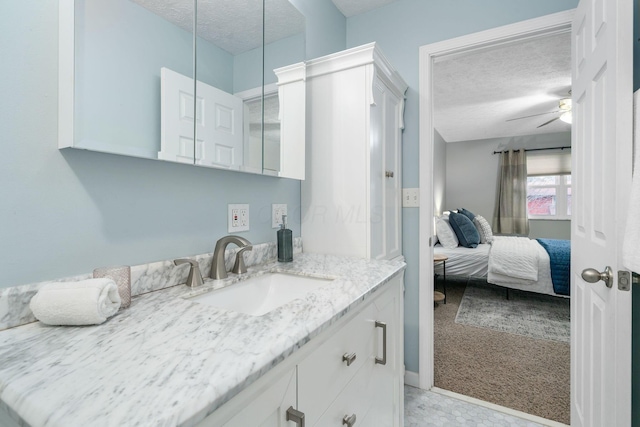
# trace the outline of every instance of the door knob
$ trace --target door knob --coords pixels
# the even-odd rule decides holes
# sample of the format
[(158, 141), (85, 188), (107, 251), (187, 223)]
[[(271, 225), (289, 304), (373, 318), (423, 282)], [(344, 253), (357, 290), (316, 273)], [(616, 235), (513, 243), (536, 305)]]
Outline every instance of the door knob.
[(596, 283), (601, 280), (604, 281), (607, 287), (610, 288), (612, 287), (614, 278), (612, 269), (608, 265), (603, 272), (599, 272), (598, 270), (591, 268), (584, 269), (581, 274), (582, 278), (587, 282), (592, 283)]

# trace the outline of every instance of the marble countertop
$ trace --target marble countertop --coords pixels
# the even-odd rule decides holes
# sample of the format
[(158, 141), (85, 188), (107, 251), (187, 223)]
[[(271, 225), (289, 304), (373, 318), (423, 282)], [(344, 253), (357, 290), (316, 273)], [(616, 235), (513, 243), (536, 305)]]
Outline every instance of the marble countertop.
[[(37, 322), (0, 332), (0, 408), (32, 426), (193, 426), (354, 308), (405, 267), (402, 261), (375, 261), (305, 253), (297, 256), (291, 264), (271, 263), (249, 269), (248, 276), (277, 271), (336, 279), (319, 289), (259, 317), (219, 309), (182, 298), (192, 292), (190, 288), (180, 285), (135, 297), (130, 308), (121, 311), (102, 325), (79, 327), (52, 327)], [(205, 286), (220, 287), (221, 282), (206, 282)], [(238, 278), (229, 278), (224, 285), (236, 282)]]

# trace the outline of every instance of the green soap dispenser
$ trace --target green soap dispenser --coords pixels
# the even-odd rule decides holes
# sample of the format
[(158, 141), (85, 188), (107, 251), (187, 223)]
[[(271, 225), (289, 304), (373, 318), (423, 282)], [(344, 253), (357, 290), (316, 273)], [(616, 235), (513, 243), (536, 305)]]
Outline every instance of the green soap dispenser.
[(277, 242), (278, 262), (289, 262), (293, 261), (293, 252), (292, 235), (292, 231), (286, 228), (286, 215), (282, 215), (282, 223), (279, 230), (277, 232)]

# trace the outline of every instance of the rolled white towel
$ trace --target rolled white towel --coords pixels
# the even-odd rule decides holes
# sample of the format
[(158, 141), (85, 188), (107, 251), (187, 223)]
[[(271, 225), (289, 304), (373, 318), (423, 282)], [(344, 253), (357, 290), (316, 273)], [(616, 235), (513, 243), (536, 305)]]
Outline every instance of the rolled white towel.
[(116, 284), (113, 280), (106, 278), (96, 278), (73, 282), (61, 282), (51, 283), (43, 286), (30, 301), (30, 308), (37, 319), (43, 323), (51, 325), (89, 325), (102, 323), (117, 312), (121, 305), (121, 301)]

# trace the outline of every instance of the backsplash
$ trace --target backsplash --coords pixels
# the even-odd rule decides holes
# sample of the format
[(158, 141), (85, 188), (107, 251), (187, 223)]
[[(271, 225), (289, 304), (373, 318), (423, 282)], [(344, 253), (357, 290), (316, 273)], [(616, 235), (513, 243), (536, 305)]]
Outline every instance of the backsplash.
[[(77, 281), (92, 278), (92, 272), (71, 277), (0, 289), (0, 330), (2, 330), (36, 321), (29, 307), (29, 302), (41, 287), (48, 283)], [(131, 266), (131, 294), (134, 296), (185, 283), (189, 270), (188, 266), (175, 266), (172, 259), (151, 263)], [(248, 267), (274, 261), (277, 257), (277, 246), (275, 241), (261, 244), (254, 244), (252, 250), (244, 252), (245, 265)], [(209, 253), (186, 258), (197, 260), (203, 277), (207, 277), (210, 271), (213, 253)], [(232, 268), (238, 248), (234, 247), (225, 251), (225, 264), (228, 271)], [(293, 240), (294, 254), (302, 252), (302, 240), (299, 236)]]

